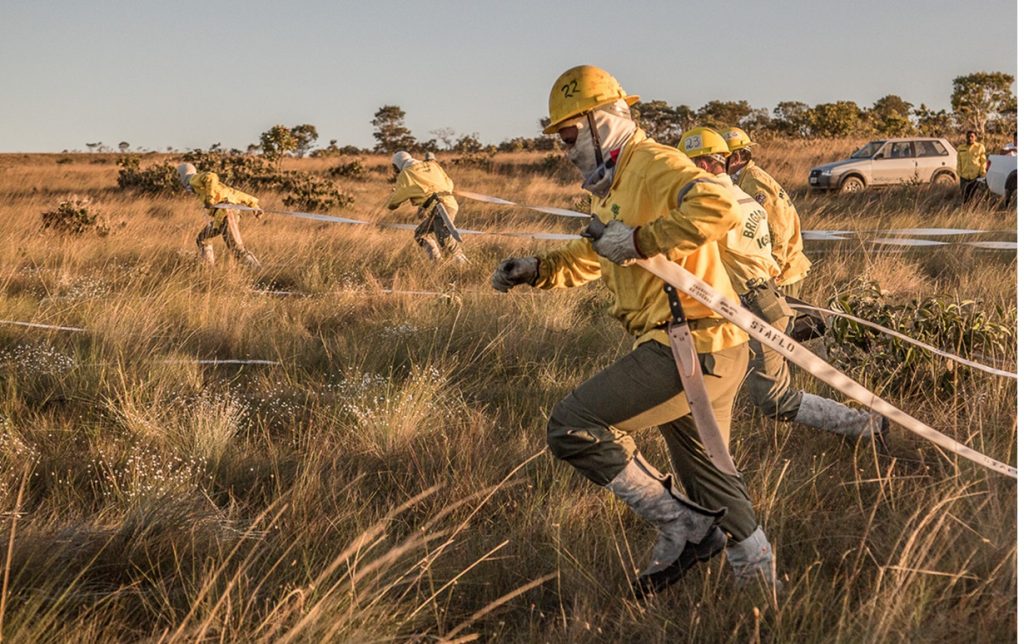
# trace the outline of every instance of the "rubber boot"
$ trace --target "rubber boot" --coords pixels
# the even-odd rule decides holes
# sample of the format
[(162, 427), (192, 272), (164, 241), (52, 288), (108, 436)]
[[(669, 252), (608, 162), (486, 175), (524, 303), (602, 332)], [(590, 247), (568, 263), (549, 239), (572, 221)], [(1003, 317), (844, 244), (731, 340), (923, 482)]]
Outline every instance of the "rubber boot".
[(726, 550), (726, 554), (738, 586), (745, 587), (760, 582), (768, 588), (779, 590), (779, 583), (776, 579), (772, 547), (760, 525), (752, 534), (742, 541), (729, 543)]
[(436, 240), (431, 237), (424, 236), (417, 239), (417, 243), (423, 248), (430, 260), (435, 261), (439, 260), (442, 256), (440, 248), (437, 243)]
[(261, 264), (257, 258), (249, 251), (245, 251), (239, 254), (239, 261), (247, 268), (254, 271), (257, 271), (261, 269)]
[(649, 565), (642, 571), (633, 585), (633, 593), (639, 598), (663, 590), (683, 577), (687, 570), (700, 561), (706, 561), (724, 549), (727, 540), (718, 525), (726, 510), (711, 511), (693, 503), (674, 490), (669, 476), (664, 476), (637, 454), (627, 465), (606, 487), (622, 500), (638, 515), (655, 526), (658, 533)]
[(215, 257), (214, 250), (211, 244), (202, 243), (198, 245), (200, 262), (206, 265), (213, 266), (215, 263)]
[(460, 245), (458, 243), (450, 244), (450, 250), (452, 259), (456, 264), (463, 265), (468, 263), (468, 259), (463, 252)]
[(803, 392), (798, 410), (793, 420), (798, 423), (854, 439), (870, 436), (877, 436), (884, 444), (884, 437), (888, 429), (888, 420), (874, 413), (853, 409), (833, 400)]

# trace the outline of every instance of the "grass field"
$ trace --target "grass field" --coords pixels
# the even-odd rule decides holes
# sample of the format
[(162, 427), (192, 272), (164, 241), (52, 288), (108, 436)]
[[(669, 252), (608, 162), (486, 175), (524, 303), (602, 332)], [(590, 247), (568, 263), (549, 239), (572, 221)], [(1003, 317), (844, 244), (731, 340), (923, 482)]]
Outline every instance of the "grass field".
[[(568, 291), (493, 293), (488, 280), (497, 260), (556, 243), (476, 236), (466, 243), (469, 265), (431, 265), (406, 233), (285, 218), (243, 219), (241, 234), (265, 267), (255, 275), (234, 264), (218, 239), (216, 268), (197, 267), (193, 239), (206, 218), (194, 196), (142, 197), (117, 190), (114, 157), (102, 155), (0, 155), (0, 319), (84, 327), (83, 334), (0, 325), (0, 559), (4, 565), (0, 634), (8, 641), (388, 641), (392, 640), (789, 642), (1012, 641), (1017, 637), (1015, 482), (945, 454), (895, 427), (892, 458), (808, 429), (764, 420), (740, 397), (733, 429), (733, 451), (776, 552), (789, 591), (776, 604), (735, 588), (723, 557), (647, 603), (629, 597), (630, 570), (645, 557), (653, 533), (609, 495), (545, 452), (546, 412), (573, 387), (629, 349), (630, 340), (604, 312), (610, 298), (600, 285)], [(961, 246), (873, 254), (870, 244), (807, 246), (815, 265), (803, 295), (819, 304), (860, 278), (876, 279), (898, 304), (939, 294), (980, 301), (980, 309), (1016, 320), (1016, 256)], [(854, 149), (854, 141), (763, 145), (759, 159), (793, 194), (806, 229), (871, 229), (918, 226), (1015, 230), (1016, 215), (987, 203), (962, 211), (954, 195), (913, 187), (840, 196), (810, 194), (804, 187), (808, 167)], [(1016, 382), (960, 371), (952, 389), (900, 389), (887, 373), (864, 368), (856, 377), (919, 419), (992, 457), (1016, 463)], [(544, 154), (499, 155), (488, 167), (460, 165), (441, 155), (458, 187), (532, 204), (570, 207), (582, 194), (573, 182), (541, 172)], [(111, 227), (110, 235), (60, 236), (41, 228), (40, 215), (70, 193), (90, 196)], [(463, 200), (459, 223), (475, 229), (575, 231), (580, 223)], [(385, 173), (369, 172), (369, 179), (341, 184), (357, 201), (340, 215), (411, 223), (411, 208), (390, 213), (381, 207), (390, 191)], [(638, 438), (646, 456), (667, 471), (668, 458), (655, 431)], [(323, 172), (338, 160), (286, 160), (287, 168)], [(263, 359), (278, 365), (199, 365), (195, 359)], [(1015, 336), (1002, 354), (982, 356), (1001, 365), (1016, 365)], [(808, 391), (829, 392), (802, 373), (796, 379)], [(265, 208), (280, 207), (280, 195), (260, 194)], [(443, 297), (388, 292), (384, 289), (443, 292)]]

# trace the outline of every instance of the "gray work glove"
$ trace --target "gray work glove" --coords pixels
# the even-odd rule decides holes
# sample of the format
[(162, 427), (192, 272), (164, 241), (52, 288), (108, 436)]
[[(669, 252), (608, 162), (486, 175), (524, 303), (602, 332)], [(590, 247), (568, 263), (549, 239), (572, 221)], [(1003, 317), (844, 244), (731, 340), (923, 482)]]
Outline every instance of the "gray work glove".
[(634, 239), (634, 229), (617, 220), (612, 220), (605, 226), (602, 234), (592, 242), (592, 247), (596, 253), (614, 263), (621, 265), (627, 265), (638, 259), (644, 259), (636, 247)]
[(533, 285), (539, 277), (539, 259), (535, 257), (527, 257), (523, 258), (507, 258), (500, 263), (492, 275), (492, 286), (496, 291), (507, 292), (515, 286), (524, 283)]

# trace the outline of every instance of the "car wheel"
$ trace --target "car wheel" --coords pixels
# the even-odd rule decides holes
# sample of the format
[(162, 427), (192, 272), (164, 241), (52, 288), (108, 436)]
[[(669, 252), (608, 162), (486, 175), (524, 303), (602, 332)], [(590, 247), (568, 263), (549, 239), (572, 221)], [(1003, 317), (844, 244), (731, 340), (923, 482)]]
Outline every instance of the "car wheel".
[(845, 193), (862, 191), (865, 187), (865, 183), (860, 177), (854, 176), (849, 176), (842, 180), (839, 190)]
[(1005, 187), (1005, 194), (1003, 206), (1008, 209), (1012, 208), (1016, 210), (1017, 182), (1017, 177), (1016, 173), (1012, 173), (1007, 179)]
[(950, 174), (944, 172), (935, 176), (932, 181), (932, 186), (938, 189), (950, 189), (956, 186), (957, 184), (956, 178)]

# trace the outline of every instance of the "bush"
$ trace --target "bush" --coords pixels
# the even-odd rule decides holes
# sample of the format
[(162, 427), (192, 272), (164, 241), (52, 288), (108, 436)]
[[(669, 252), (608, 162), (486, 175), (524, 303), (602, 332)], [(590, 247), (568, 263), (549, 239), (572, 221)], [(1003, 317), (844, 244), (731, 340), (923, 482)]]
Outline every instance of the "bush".
[[(313, 210), (335, 208), (345, 208), (355, 201), (351, 195), (341, 192), (330, 180), (305, 172), (282, 172), (263, 157), (232, 155), (213, 150), (209, 151), (195, 149), (183, 155), (182, 161), (194, 164), (198, 170), (215, 172), (222, 182), (238, 189), (248, 191), (272, 190), (284, 193), (283, 203), (287, 206)], [(133, 189), (151, 193), (173, 192), (181, 189), (176, 167), (167, 161), (142, 170), (138, 157), (131, 156), (120, 159), (121, 170), (118, 177), (118, 184), (121, 189)], [(342, 171), (356, 175), (365, 174), (365, 168), (357, 161), (341, 166)]]
[[(1013, 357), (1016, 344), (1016, 309), (997, 309), (994, 315), (982, 310), (979, 302), (935, 297), (898, 304), (889, 303), (877, 282), (860, 279), (829, 301), (829, 308), (847, 313), (904, 334), (953, 354), (984, 361), (996, 357)], [(952, 392), (957, 384), (979, 372), (933, 355), (901, 340), (843, 318), (834, 318), (826, 338), (827, 353), (836, 367), (847, 372), (871, 373), (885, 377), (890, 388), (907, 393)]]
[(119, 189), (123, 190), (130, 189), (145, 193), (154, 194), (172, 193), (180, 189), (180, 185), (176, 168), (166, 161), (142, 169), (139, 157), (132, 155), (119, 158), (117, 162), (120, 167), (117, 180)]
[(41, 214), (44, 229), (52, 229), (60, 234), (81, 235), (90, 230), (94, 230), (99, 236), (107, 236), (110, 232), (110, 228), (106, 225), (103, 215), (91, 207), (90, 198), (71, 195), (58, 204), (54, 210), (46, 211)]
[(283, 200), (285, 206), (291, 208), (301, 208), (307, 210), (327, 210), (333, 208), (344, 208), (354, 203), (354, 197), (346, 193), (341, 192), (331, 181), (308, 173), (290, 173), (284, 175), (281, 187), (282, 192), (288, 192)]
[(366, 168), (360, 160), (356, 160), (351, 162), (329, 169), (327, 173), (330, 177), (342, 179), (350, 179), (361, 180), (365, 179), (368, 174)]

